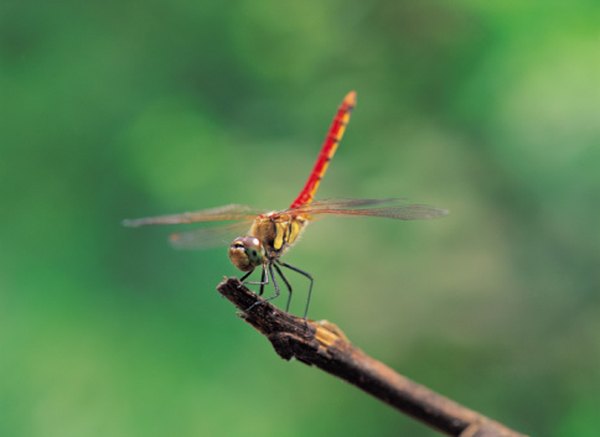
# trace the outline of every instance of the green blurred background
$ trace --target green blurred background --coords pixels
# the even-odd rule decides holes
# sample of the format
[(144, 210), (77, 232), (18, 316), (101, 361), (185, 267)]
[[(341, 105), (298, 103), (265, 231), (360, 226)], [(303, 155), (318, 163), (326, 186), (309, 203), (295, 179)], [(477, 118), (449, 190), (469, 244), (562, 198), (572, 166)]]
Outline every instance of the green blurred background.
[[(598, 294), (600, 279), (600, 15), (597, 1), (303, 1), (164, 1), (46, 2), (7, 0), (0, 7), (0, 436), (179, 436), (430, 435), (434, 432), (341, 382), (301, 364), (277, 359), (267, 341), (235, 317), (234, 308), (214, 291), (222, 276), (237, 274), (222, 249), (195, 252), (175, 251), (166, 243), (170, 228), (124, 229), (121, 219), (191, 210), (236, 202), (269, 209), (285, 208), (303, 185), (337, 105), (348, 90), (357, 89), (359, 101), (346, 136), (317, 197), (403, 197), (452, 210), (444, 220), (406, 223), (372, 219), (332, 219), (313, 225), (286, 260), (311, 272), (317, 279), (310, 317), (335, 321), (363, 349), (415, 380), (523, 432), (547, 436), (593, 436), (600, 430), (600, 304)], [(292, 277), (298, 291), (294, 313), (302, 312), (304, 279)]]

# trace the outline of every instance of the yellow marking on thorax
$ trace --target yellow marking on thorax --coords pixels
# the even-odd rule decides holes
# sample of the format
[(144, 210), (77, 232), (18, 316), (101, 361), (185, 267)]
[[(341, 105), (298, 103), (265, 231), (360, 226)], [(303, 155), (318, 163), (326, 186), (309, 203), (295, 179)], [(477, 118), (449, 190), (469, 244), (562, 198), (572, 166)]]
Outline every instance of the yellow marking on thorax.
[(282, 252), (294, 244), (300, 235), (306, 223), (306, 219), (299, 217), (292, 217), (288, 216), (287, 218), (282, 217), (273, 221), (274, 236), (272, 245), (272, 249), (278, 252)]
[(292, 220), (292, 221), (288, 227), (286, 237), (286, 239), (289, 245), (293, 244), (295, 241), (299, 236), (304, 226), (304, 222), (302, 222), (302, 224), (297, 220)]
[(283, 244), (287, 241), (284, 239), (287, 229), (288, 222), (281, 223), (283, 222), (275, 222), (275, 238), (273, 242), (273, 248), (277, 251), (282, 250)]
[(308, 217), (299, 216), (283, 213), (274, 213), (261, 216), (254, 222), (248, 234), (255, 237), (261, 241), (268, 256), (280, 256), (296, 242), (308, 221)]

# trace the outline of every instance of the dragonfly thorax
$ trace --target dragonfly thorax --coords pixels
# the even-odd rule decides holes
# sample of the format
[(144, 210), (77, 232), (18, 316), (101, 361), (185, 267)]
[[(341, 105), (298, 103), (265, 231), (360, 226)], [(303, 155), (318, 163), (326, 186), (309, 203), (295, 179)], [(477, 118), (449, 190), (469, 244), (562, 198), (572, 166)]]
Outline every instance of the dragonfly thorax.
[(299, 214), (293, 214), (286, 212), (272, 212), (258, 216), (255, 220), (249, 232), (249, 235), (257, 238), (261, 243), (266, 257), (270, 260), (276, 259), (280, 257), (297, 241), (308, 222), (307, 218)]
[(259, 239), (251, 236), (237, 237), (231, 244), (229, 248), (228, 254), (231, 261), (239, 270), (246, 272), (252, 270), (263, 263), (264, 257), (264, 249)]

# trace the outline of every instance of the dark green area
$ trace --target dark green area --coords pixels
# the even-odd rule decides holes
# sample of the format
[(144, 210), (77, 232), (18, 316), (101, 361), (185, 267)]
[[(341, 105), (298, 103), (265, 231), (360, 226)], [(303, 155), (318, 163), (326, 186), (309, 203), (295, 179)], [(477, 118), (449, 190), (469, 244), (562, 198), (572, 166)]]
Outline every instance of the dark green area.
[[(0, 436), (259, 436), (433, 435), (432, 431), (319, 371), (277, 359), (267, 342), (236, 318), (232, 307), (213, 290), (222, 276), (236, 274), (223, 248), (197, 252), (173, 251), (166, 241), (171, 229), (124, 229), (120, 220), (242, 202), (266, 209), (286, 208), (303, 185), (335, 110), (347, 90), (358, 90), (358, 106), (318, 197), (406, 197), (452, 210), (444, 220), (406, 223), (372, 219), (332, 219), (312, 225), (286, 260), (311, 272), (317, 279), (310, 316), (337, 322), (357, 345), (415, 380), (523, 432), (546, 436), (593, 436), (600, 428), (597, 397), (600, 392), (600, 93), (599, 10), (596, 1), (308, 1), (302, 2), (250, 1), (48, 2), (7, 0), (0, 8)], [(302, 312), (304, 280), (292, 277), (297, 290), (294, 311)]]

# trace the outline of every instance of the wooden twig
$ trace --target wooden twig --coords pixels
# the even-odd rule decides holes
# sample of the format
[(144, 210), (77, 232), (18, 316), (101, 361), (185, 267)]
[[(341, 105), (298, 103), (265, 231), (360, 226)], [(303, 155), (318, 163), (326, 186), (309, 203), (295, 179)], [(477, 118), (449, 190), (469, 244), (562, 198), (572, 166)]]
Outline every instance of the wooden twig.
[[(282, 311), (255, 294), (235, 278), (227, 278), (217, 286), (218, 291), (235, 305), (240, 311), (241, 317), (269, 339), (277, 353), (286, 360), (294, 358), (307, 364), (315, 366), (356, 386), (396, 409), (417, 419), (437, 430), (452, 436), (469, 437), (515, 437), (523, 435), (505, 426), (459, 404), (399, 374), (384, 364), (372, 358), (353, 345), (337, 326), (327, 321), (305, 320)], [(258, 301), (262, 302), (249, 311), (245, 310)]]

